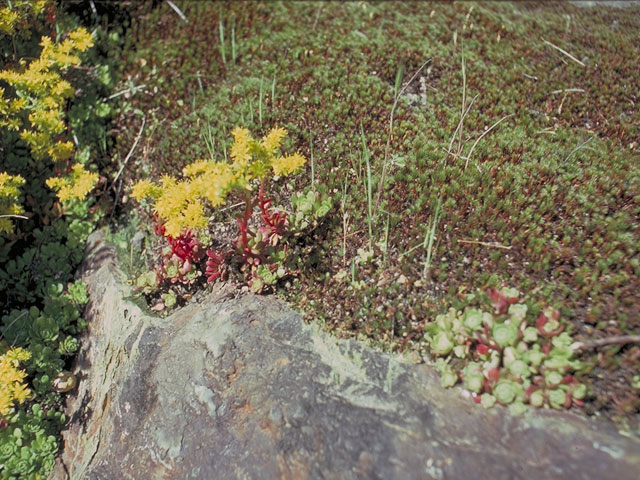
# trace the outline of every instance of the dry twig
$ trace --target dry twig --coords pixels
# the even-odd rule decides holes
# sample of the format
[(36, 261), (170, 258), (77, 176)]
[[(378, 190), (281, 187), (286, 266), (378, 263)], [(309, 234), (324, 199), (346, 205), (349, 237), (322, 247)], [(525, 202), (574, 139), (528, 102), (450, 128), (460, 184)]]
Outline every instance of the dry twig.
[(612, 345), (622, 345), (631, 343), (640, 344), (640, 335), (623, 335), (619, 336), (613, 336), (585, 342), (577, 342), (572, 345), (571, 348), (576, 351), (596, 349), (600, 347)]

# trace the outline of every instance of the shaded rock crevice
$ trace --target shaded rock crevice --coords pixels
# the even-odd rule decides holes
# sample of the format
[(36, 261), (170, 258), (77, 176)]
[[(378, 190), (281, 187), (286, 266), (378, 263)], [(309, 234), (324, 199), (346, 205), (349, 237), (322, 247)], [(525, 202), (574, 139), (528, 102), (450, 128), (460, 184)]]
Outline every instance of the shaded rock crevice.
[(296, 313), (272, 297), (234, 296), (229, 288), (220, 287), (199, 303), (192, 303), (164, 318), (154, 317), (136, 306), (117, 266), (115, 253), (100, 233), (92, 234), (81, 274), (91, 289), (91, 302), (87, 310), (90, 325), (75, 367), (80, 380), (78, 390), (68, 397), (69, 428), (64, 434), (64, 449), (51, 478), (143, 478), (147, 479), (200, 478), (354, 479), (537, 478), (599, 478), (636, 479), (640, 470), (640, 442), (619, 435), (610, 424), (593, 422), (566, 412), (536, 411), (515, 418), (499, 406), (486, 411), (462, 397), (460, 389), (442, 390), (437, 373), (427, 366), (405, 363), (401, 358), (376, 352), (357, 342), (337, 340), (313, 325), (306, 325)]

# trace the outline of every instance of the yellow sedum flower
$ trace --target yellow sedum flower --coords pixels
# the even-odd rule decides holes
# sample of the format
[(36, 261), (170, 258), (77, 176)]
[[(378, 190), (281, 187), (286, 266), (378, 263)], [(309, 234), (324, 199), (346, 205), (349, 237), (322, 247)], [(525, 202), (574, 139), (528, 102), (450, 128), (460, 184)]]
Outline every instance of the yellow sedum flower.
[(45, 8), (53, 3), (51, 0), (14, 0), (8, 3), (8, 7), (0, 8), (0, 33), (12, 36), (19, 32), (16, 30), (23, 30), (27, 29), (29, 24), (37, 16), (43, 13)]
[(14, 33), (15, 27), (19, 20), (19, 16), (17, 12), (8, 8), (0, 9), (0, 31), (6, 34), (11, 35)]
[(285, 157), (280, 157), (272, 160), (271, 164), (275, 175), (288, 175), (295, 172), (299, 169), (305, 164), (306, 160), (300, 153), (296, 153), (292, 155)]
[(190, 177), (194, 177), (200, 174), (204, 174), (209, 171), (212, 165), (216, 163), (205, 160), (200, 160), (188, 165), (183, 168), (183, 175)]
[[(15, 98), (7, 98), (4, 89), (0, 89), (0, 127), (21, 131), (20, 136), (29, 146), (34, 157), (39, 160), (49, 157), (54, 161), (68, 160), (73, 154), (73, 145), (69, 142), (59, 141), (57, 137), (67, 129), (64, 121), (66, 101), (75, 93), (69, 82), (63, 79), (60, 74), (71, 66), (80, 64), (81, 60), (78, 54), (93, 46), (93, 38), (85, 28), (79, 28), (69, 34), (67, 38), (61, 42), (53, 42), (51, 38), (43, 36), (40, 44), (42, 48), (40, 57), (28, 62), (22, 59), (18, 69), (0, 71), (0, 79), (6, 82), (14, 88), (16, 93)], [(3, 9), (0, 9), (0, 21), (2, 16)], [(23, 111), (29, 115), (22, 115)]]
[(94, 45), (93, 39), (91, 35), (87, 30), (83, 28), (79, 28), (69, 34), (69, 49), (75, 49), (81, 52), (86, 51)]
[(23, 383), (26, 376), (25, 371), (18, 368), (19, 362), (24, 361), (30, 358), (30, 353), (20, 348), (13, 348), (0, 355), (0, 416), (5, 416), (10, 413), (15, 403), (21, 404), (31, 396), (31, 390)]
[(22, 207), (17, 204), (19, 193), (19, 187), (25, 183), (25, 179), (18, 175), (12, 176), (5, 172), (0, 172), (0, 233), (13, 233), (13, 224), (11, 221), (11, 216), (23, 213)]
[(131, 195), (139, 201), (146, 197), (151, 200), (155, 212), (164, 223), (165, 234), (172, 237), (177, 237), (186, 229), (194, 229), (205, 228), (209, 222), (204, 207), (214, 208), (223, 205), (228, 194), (233, 190), (251, 190), (251, 182), (256, 179), (261, 180), (272, 170), (277, 175), (287, 175), (296, 171), (307, 161), (300, 153), (285, 157), (276, 157), (276, 153), (287, 132), (282, 128), (275, 128), (259, 141), (255, 140), (246, 128), (236, 127), (232, 133), (234, 140), (231, 150), (232, 163), (199, 160), (184, 167), (182, 181), (169, 176), (164, 176), (159, 185), (147, 180), (138, 181), (132, 188)]
[(230, 154), (233, 160), (235, 165), (244, 168), (251, 159), (250, 145), (252, 140), (250, 133), (246, 128), (236, 127), (232, 132), (234, 139), (234, 143), (232, 146)]
[(261, 145), (269, 154), (273, 155), (280, 146), (282, 139), (287, 135), (287, 130), (283, 128), (274, 128), (261, 140)]
[(98, 174), (85, 170), (83, 165), (79, 163), (73, 166), (71, 174), (66, 177), (54, 177), (47, 179), (46, 184), (51, 188), (56, 191), (59, 199), (63, 201), (74, 199), (82, 200), (94, 187), (98, 180)]
[(162, 190), (156, 185), (151, 182), (147, 180), (141, 180), (135, 184), (132, 190), (131, 194), (135, 199), (139, 201), (143, 199), (148, 197), (155, 198), (160, 195)]

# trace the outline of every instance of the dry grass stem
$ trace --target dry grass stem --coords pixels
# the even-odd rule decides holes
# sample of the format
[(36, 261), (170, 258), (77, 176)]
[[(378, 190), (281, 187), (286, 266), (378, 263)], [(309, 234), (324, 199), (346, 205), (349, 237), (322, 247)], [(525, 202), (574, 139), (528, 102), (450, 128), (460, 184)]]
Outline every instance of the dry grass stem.
[(134, 94), (143, 89), (147, 87), (146, 83), (141, 85), (137, 86), (134, 85), (128, 88), (113, 94), (106, 98), (105, 100), (111, 100), (127, 93), (132, 93)]
[[(454, 141), (457, 134), (462, 131), (462, 126), (465, 118), (469, 112), (471, 107), (477, 98), (478, 98), (479, 94), (474, 97), (465, 111), (463, 111), (461, 118), (451, 138), (449, 146), (447, 151), (452, 151)], [(456, 153), (452, 153), (453, 156), (459, 156), (460, 152)], [(461, 139), (458, 140), (461, 141)], [(460, 146), (459, 149), (460, 151)]]
[(577, 342), (572, 345), (571, 348), (576, 351), (594, 349), (605, 346), (614, 345), (623, 345), (631, 343), (636, 344), (640, 344), (640, 335), (622, 335), (620, 336), (615, 336), (584, 342)]
[(125, 158), (123, 164), (118, 172), (115, 177), (111, 185), (108, 190), (114, 187), (119, 177), (122, 173), (127, 164), (136, 148), (143, 132), (145, 125), (146, 121), (146, 117), (143, 116), (142, 124), (133, 145)]
[(501, 249), (508, 250), (512, 249), (512, 246), (505, 246), (495, 242), (486, 242), (473, 240), (469, 240), (459, 239), (458, 242), (461, 243), (472, 244), (476, 244), (487, 247), (493, 248), (497, 248)]
[(585, 90), (580, 88), (568, 88), (570, 89), (565, 89), (555, 90), (551, 92), (551, 94), (568, 93), (577, 92), (581, 93), (585, 93)]
[(514, 116), (514, 114), (510, 114), (503, 117), (495, 123), (481, 135), (476, 139), (469, 152), (465, 159), (466, 160), (465, 165), (465, 171), (470, 159), (473, 152), (479, 141), (496, 127), (503, 121), (510, 117)]
[(543, 42), (544, 42), (555, 49), (559, 51), (574, 61), (584, 67), (586, 65), (568, 52), (548, 41), (542, 38)]
[(168, 5), (171, 7), (184, 22), (189, 23), (188, 19), (180, 9), (173, 1), (169, 0), (167, 0)]

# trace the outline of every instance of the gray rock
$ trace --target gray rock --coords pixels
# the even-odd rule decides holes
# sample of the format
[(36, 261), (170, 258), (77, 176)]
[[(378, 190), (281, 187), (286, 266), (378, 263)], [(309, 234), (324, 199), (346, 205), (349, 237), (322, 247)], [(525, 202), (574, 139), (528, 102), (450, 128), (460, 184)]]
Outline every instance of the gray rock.
[(131, 241), (131, 245), (134, 252), (138, 254), (142, 252), (144, 246), (145, 234), (139, 231), (134, 234), (134, 235)]
[(118, 269), (114, 251), (99, 233), (92, 236), (82, 273), (92, 292), (87, 312), (91, 323), (75, 367), (80, 379), (78, 390), (68, 398), (69, 429), (64, 433), (64, 449), (51, 478), (132, 479), (272, 479), (466, 479), (638, 479), (640, 471), (640, 442), (619, 435), (611, 426), (564, 412), (536, 411), (514, 418), (501, 406), (486, 410), (463, 398), (459, 389), (442, 390), (437, 373), (427, 366), (404, 363), (401, 358), (378, 353), (357, 342), (332, 339), (315, 326), (304, 324), (298, 314), (273, 298), (248, 295), (235, 297), (230, 289), (219, 288), (199, 304), (193, 303), (163, 319), (147, 314), (132, 301)]

